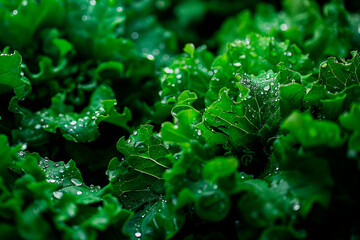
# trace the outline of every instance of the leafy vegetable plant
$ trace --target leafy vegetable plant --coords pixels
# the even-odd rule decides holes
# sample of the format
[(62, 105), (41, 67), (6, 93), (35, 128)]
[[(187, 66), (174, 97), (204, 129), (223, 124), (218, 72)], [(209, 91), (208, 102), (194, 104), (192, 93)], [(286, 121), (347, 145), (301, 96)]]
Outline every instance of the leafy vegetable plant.
[(360, 5), (354, 2), (334, 0), (323, 5), (311, 0), (277, 1), (159, 0), (18, 0), (14, 1), (0, 0), (0, 239), (149, 239), (204, 239), (360, 239), (360, 124), (360, 56), (358, 52), (360, 36)]

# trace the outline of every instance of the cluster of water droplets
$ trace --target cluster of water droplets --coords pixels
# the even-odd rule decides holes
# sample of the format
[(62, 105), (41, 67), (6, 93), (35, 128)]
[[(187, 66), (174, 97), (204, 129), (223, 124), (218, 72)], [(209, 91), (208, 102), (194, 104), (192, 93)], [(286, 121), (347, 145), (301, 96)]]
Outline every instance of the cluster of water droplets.
[[(82, 114), (61, 114), (63, 113), (55, 114), (52, 109), (42, 110), (35, 113), (37, 120), (33, 125), (33, 129), (28, 129), (28, 131), (34, 132), (42, 129), (49, 132), (55, 132), (56, 128), (60, 127), (62, 131), (72, 138), (76, 141), (80, 137), (82, 132), (91, 128), (96, 128), (98, 118), (102, 116), (106, 116), (108, 115), (103, 107), (99, 107), (97, 110), (91, 111), (89, 110)], [(116, 105), (116, 102), (113, 104)], [(23, 129), (19, 128), (21, 130)]]
[[(207, 85), (214, 73), (213, 71), (208, 69), (198, 58), (194, 57), (187, 57), (180, 59), (176, 60), (174, 66), (166, 67), (164, 68), (160, 77), (160, 80), (162, 84), (163, 91), (160, 92), (160, 96), (176, 95), (180, 95), (181, 91), (187, 90), (196, 91), (191, 89), (193, 82), (200, 82)], [(200, 46), (197, 51), (204, 50), (205, 48), (204, 46)], [(208, 88), (205, 85), (204, 88)]]
[(96, 192), (102, 188), (99, 186), (90, 185), (90, 187), (85, 186), (83, 182), (79, 179), (75, 177), (77, 173), (75, 168), (71, 167), (70, 162), (66, 164), (63, 162), (53, 162), (46, 157), (39, 160), (38, 164), (42, 171), (45, 171), (46, 182), (57, 184), (61, 189), (53, 192), (53, 197), (57, 199), (61, 199), (64, 194), (61, 188), (75, 187), (75, 191), (74, 194), (78, 196), (82, 195), (84, 192), (84, 190), (90, 190), (90, 192)]
[[(164, 211), (162, 210), (166, 208), (167, 200), (164, 200), (162, 195), (161, 195), (158, 202), (157, 202), (153, 205), (145, 210), (141, 215), (141, 218), (139, 222), (137, 222), (134, 224), (135, 230), (134, 236), (138, 238), (140, 240), (140, 239), (143, 235), (141, 232), (141, 227), (143, 219), (145, 219), (149, 213), (150, 215), (150, 216), (153, 220), (155, 224), (155, 228), (157, 226), (156, 219), (157, 218), (152, 218), (153, 215), (158, 215), (156, 214), (160, 213)], [(174, 226), (177, 227), (178, 227), (176, 220), (176, 218), (174, 218), (173, 221)]]
[(64, 162), (60, 162), (56, 163), (52, 161), (50, 161), (46, 156), (45, 158), (40, 160), (39, 163), (40, 168), (45, 172), (46, 176), (46, 181), (51, 183), (55, 183), (60, 186), (63, 186), (64, 180), (67, 177), (74, 173), (72, 168), (69, 172), (70, 164), (64, 164)]

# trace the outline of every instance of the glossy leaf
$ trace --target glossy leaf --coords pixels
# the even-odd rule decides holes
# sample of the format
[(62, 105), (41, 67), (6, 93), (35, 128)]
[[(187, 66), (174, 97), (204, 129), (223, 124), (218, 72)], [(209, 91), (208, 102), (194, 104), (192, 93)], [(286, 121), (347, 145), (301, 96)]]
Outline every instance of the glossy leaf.
[(116, 111), (115, 106), (117, 103), (114, 98), (114, 94), (111, 88), (105, 85), (102, 85), (92, 94), (89, 105), (79, 113), (73, 112), (73, 107), (64, 104), (66, 95), (62, 94), (58, 94), (52, 98), (52, 104), (50, 108), (41, 110), (35, 113), (28, 113), (22, 121), (23, 127), (13, 132), (14, 137), (19, 141), (32, 141), (35, 143), (39, 141), (45, 141), (48, 136), (45, 132), (56, 133), (56, 129), (59, 128), (65, 139), (75, 142), (89, 142), (95, 140), (99, 135), (97, 124), (103, 121), (108, 122), (128, 130), (127, 122), (131, 119), (131, 114), (129, 109), (125, 108), (123, 113), (121, 114)]
[(161, 139), (157, 135), (152, 132), (153, 127), (150, 125), (143, 125), (131, 135), (127, 141), (122, 137), (117, 144), (117, 149), (125, 156), (124, 160), (120, 162), (116, 159), (114, 159), (109, 163), (108, 172), (110, 181), (114, 189), (114, 194), (118, 195), (127, 208), (135, 210), (145, 202), (143, 201), (151, 201), (158, 198), (163, 193), (163, 174), (170, 166), (170, 161), (169, 157), (170, 151), (163, 143)]
[(357, 76), (359, 75), (358, 70), (360, 62), (360, 57), (357, 52), (352, 52), (353, 58), (347, 61), (342, 62), (338, 62), (336, 58), (330, 58), (325, 62), (321, 64), (319, 80), (321, 84), (325, 85), (327, 90), (333, 93), (336, 93), (344, 89), (353, 85), (360, 85), (360, 81)]

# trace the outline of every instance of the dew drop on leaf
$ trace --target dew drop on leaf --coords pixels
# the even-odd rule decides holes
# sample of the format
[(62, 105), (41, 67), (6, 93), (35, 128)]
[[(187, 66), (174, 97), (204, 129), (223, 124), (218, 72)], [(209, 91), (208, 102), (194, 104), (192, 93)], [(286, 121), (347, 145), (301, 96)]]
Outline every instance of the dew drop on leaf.
[(54, 191), (56, 192), (53, 192), (53, 196), (57, 199), (61, 199), (62, 195), (63, 197), (63, 192), (58, 191)]
[(76, 179), (71, 179), (71, 182), (76, 186), (81, 186), (82, 184), (82, 182), (80, 180)]
[(293, 209), (294, 211), (298, 211), (300, 209), (300, 205), (301, 204), (297, 203), (293, 205)]

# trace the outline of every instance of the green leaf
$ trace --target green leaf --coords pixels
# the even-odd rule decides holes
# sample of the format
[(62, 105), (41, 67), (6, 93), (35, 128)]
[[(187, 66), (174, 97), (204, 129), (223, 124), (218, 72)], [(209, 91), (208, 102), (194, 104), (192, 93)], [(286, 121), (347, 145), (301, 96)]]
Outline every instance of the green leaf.
[(10, 87), (15, 91), (15, 96), (11, 100), (9, 106), (9, 110), (15, 113), (21, 114), (18, 104), (18, 100), (24, 100), (25, 97), (29, 95), (32, 89), (30, 82), (27, 78), (21, 75), (21, 67), (22, 59), (20, 54), (16, 50), (13, 54), (9, 54), (5, 50), (4, 53), (0, 54), (0, 87), (5, 85)]
[(142, 211), (134, 215), (134, 216), (128, 223), (124, 231), (130, 235), (130, 239), (136, 240), (140, 238), (143, 239), (171, 239), (182, 227), (184, 225), (185, 217), (171, 211), (166, 200), (161, 199), (153, 203), (148, 204)]
[(184, 49), (186, 53), (175, 59), (170, 66), (163, 69), (160, 78), (161, 82), (162, 90), (160, 94), (163, 100), (167, 98), (175, 96), (176, 100), (183, 90), (188, 90), (195, 93), (198, 97), (203, 97), (208, 90), (208, 85), (211, 77), (213, 73), (210, 69), (212, 63), (214, 58), (212, 54), (206, 48), (206, 46), (200, 46), (196, 50), (194, 44), (187, 44)]
[(18, 153), (21, 149), (22, 145), (18, 145), (14, 147), (10, 147), (8, 141), (8, 139), (6, 135), (0, 134), (0, 177), (1, 185), (4, 184), (3, 194), (5, 195), (6, 190), (5, 189), (5, 185), (10, 184), (13, 179), (7, 170), (10, 166), (11, 166), (17, 161), (19, 156)]
[(125, 155), (125, 157), (130, 166), (132, 166), (136, 171), (143, 172), (158, 179), (160, 179), (164, 170), (168, 168), (170, 163), (166, 156), (170, 153), (167, 147), (164, 146), (161, 140), (152, 133), (153, 126), (148, 125), (144, 125), (133, 133), (126, 142), (123, 136), (119, 141), (117, 145), (118, 150)]
[(294, 112), (286, 119), (285, 119), (281, 127), (281, 128), (289, 131), (292, 137), (301, 144), (305, 147), (327, 146), (334, 147), (339, 147), (345, 142), (341, 135), (341, 131), (338, 125), (332, 122), (326, 121), (317, 121), (312, 118), (310, 114), (307, 113), (301, 114), (298, 112)]
[(173, 124), (169, 122), (163, 123), (161, 130), (161, 135), (167, 143), (187, 144), (192, 141), (200, 137), (201, 131), (195, 129), (195, 125), (200, 121), (201, 114), (193, 109), (189, 109), (187, 110), (183, 110), (176, 114), (176, 122), (178, 123)]
[(304, 86), (297, 83), (292, 83), (294, 84), (291, 84), (280, 86), (279, 90), (280, 98), (280, 108), (282, 116), (286, 116), (290, 114), (293, 110), (299, 109), (301, 108), (303, 99), (305, 95), (306, 90)]
[(0, 27), (0, 37), (3, 42), (16, 48), (21, 48), (35, 43), (33, 42), (36, 32), (46, 27), (56, 27), (61, 26), (64, 21), (65, 13), (64, 5), (63, 1), (57, 0), (42, 1), (28, 0), (25, 5), (23, 1), (14, 1), (6, 3), (7, 2), (2, 1), (2, 8), (0, 12), (0, 16), (2, 20)]
[(358, 70), (360, 63), (360, 55), (356, 52), (352, 52), (353, 58), (346, 61), (338, 62), (338, 60), (334, 57), (329, 58), (327, 61), (321, 64), (319, 80), (319, 83), (325, 85), (327, 90), (332, 93), (336, 93), (343, 90), (348, 87), (355, 85), (360, 85), (360, 80), (358, 77), (359, 73)]
[(116, 102), (114, 93), (110, 87), (105, 85), (101, 85), (95, 90), (90, 99), (90, 104), (79, 113), (73, 112), (73, 107), (71, 106), (65, 105), (65, 94), (58, 94), (52, 98), (52, 103), (50, 108), (41, 110), (35, 113), (27, 113), (25, 117), (22, 121), (22, 129), (20, 129), (13, 131), (13, 135), (16, 140), (30, 142), (35, 145), (47, 140), (47, 136), (45, 132), (56, 133), (56, 129), (59, 128), (65, 139), (75, 142), (89, 142), (95, 140), (99, 135), (97, 124), (103, 121), (108, 122), (128, 130), (131, 129), (127, 126), (127, 122), (131, 119), (131, 111), (126, 107), (121, 115), (115, 108)]
[[(84, 227), (90, 227), (101, 231), (105, 231), (109, 226), (111, 224), (117, 223), (120, 220), (129, 220), (129, 219), (132, 214), (131, 212), (121, 209), (121, 206), (117, 198), (109, 194), (107, 194), (102, 197), (103, 205), (103, 207), (99, 207), (96, 213), (84, 221), (82, 222), (81, 226)], [(120, 223), (124, 225), (124, 222)]]
[(221, 178), (223, 178), (235, 173), (237, 171), (239, 164), (238, 160), (234, 157), (226, 158), (221, 157), (217, 157), (207, 162), (203, 168), (203, 178), (211, 182), (214, 182)]
[(202, 113), (193, 106), (197, 99), (197, 95), (194, 93), (187, 90), (179, 94), (178, 100), (176, 104), (173, 108), (171, 112), (174, 117), (174, 123), (167, 122), (163, 122), (160, 133), (166, 143), (182, 145), (180, 146), (184, 147), (188, 147), (191, 142), (197, 141), (201, 141), (201, 137), (202, 133), (200, 129), (197, 128), (197, 124), (201, 121)]
[(197, 112), (200, 114), (201, 113), (192, 106), (194, 102), (198, 99), (197, 94), (188, 90), (186, 90), (179, 95), (176, 105), (173, 107), (171, 111), (172, 115), (176, 117), (178, 113), (182, 111), (187, 109), (196, 111)]
[(351, 103), (359, 98), (360, 86), (358, 85), (353, 85), (344, 89), (344, 90), (335, 94), (331, 93), (326, 90), (326, 86), (318, 83), (314, 83), (310, 90), (306, 94), (303, 99), (305, 108), (316, 107), (319, 113), (319, 118), (324, 118), (328, 119), (335, 120), (339, 117), (341, 113), (348, 109)]
[[(217, 132), (227, 135), (232, 146), (236, 149), (249, 149), (253, 148), (257, 140), (266, 139), (277, 131), (280, 120), (279, 89), (280, 84), (288, 84), (291, 78), (286, 74), (288, 70), (284, 69), (278, 74), (274, 74), (271, 70), (267, 73), (263, 73), (256, 77), (247, 75), (239, 76), (236, 85), (239, 91), (224, 88), (220, 90), (219, 99), (211, 104), (204, 113), (203, 120), (207, 125)], [(233, 101), (236, 97), (237, 101)]]
[(29, 80), (22, 76), (21, 75), (21, 65), (22, 59), (19, 53), (16, 51), (12, 54), (6, 54), (8, 53), (1, 54), (0, 59), (1, 64), (0, 65), (0, 84), (6, 85), (11, 87), (14, 91), (16, 96), (19, 100), (23, 100), (26, 96), (30, 94), (31, 90), (31, 86)]
[(306, 238), (306, 234), (305, 233), (300, 231), (296, 231), (294, 228), (286, 226), (272, 226), (274, 227), (269, 227), (264, 230), (261, 235), (259, 239), (261, 240), (274, 239), (304, 239)]
[(354, 103), (351, 107), (351, 108), (350, 112), (345, 112), (345, 113), (341, 115), (339, 119), (342, 126), (349, 130), (353, 132), (350, 137), (349, 140), (348, 144), (349, 148), (354, 150), (356, 151), (360, 151), (360, 141), (359, 143), (360, 135), (360, 128), (358, 124), (360, 117), (360, 104), (356, 103)]
[(256, 9), (252, 15), (249, 10), (245, 10), (233, 17), (228, 18), (223, 24), (215, 37), (221, 51), (225, 48), (226, 44), (237, 39), (245, 39), (249, 32), (257, 33), (266, 36), (274, 37), (279, 41), (289, 40), (310, 54), (311, 58), (320, 63), (327, 56), (345, 57), (352, 48), (352, 44), (356, 43), (352, 38), (358, 34), (355, 27), (356, 21), (356, 17), (352, 17), (345, 9), (343, 3), (333, 2), (324, 4), (322, 11), (316, 1), (308, 0), (305, 1), (299, 0), (293, 1), (282, 1), (283, 9), (280, 11), (276, 11), (275, 6), (270, 4), (262, 3), (256, 5)]
[[(334, 184), (329, 164), (331, 158), (337, 158), (336, 153), (340, 150), (336, 149), (334, 150), (323, 144), (318, 144), (316, 149), (317, 151), (308, 150), (301, 145), (300, 148), (295, 145), (298, 144), (297, 138), (293, 139), (294, 135), (289, 135), (286, 137), (281, 137), (273, 143), (274, 151), (272, 157), (274, 157), (279, 164), (280, 168), (284, 170), (283, 174), (290, 187), (290, 191), (300, 200), (300, 207), (301, 214), (306, 216), (312, 208), (315, 202), (320, 204), (325, 207), (329, 205), (331, 194), (331, 190)], [(298, 131), (304, 131), (304, 128), (299, 126)], [(329, 146), (334, 145), (330, 143)]]
[[(219, 91), (222, 87), (226, 87), (230, 89), (230, 95), (236, 98), (238, 97), (236, 83), (242, 78), (251, 80), (253, 78), (266, 78), (267, 80), (281, 70), (285, 73), (280, 74), (279, 78), (283, 80), (282, 83), (285, 83), (285, 76), (281, 75), (286, 75), (287, 80), (291, 82), (293, 80), (297, 81), (301, 79), (301, 74), (311, 74), (312, 70), (312, 63), (307, 55), (302, 54), (301, 50), (295, 45), (289, 43), (288, 41), (284, 42), (278, 42), (273, 38), (269, 38), (254, 34), (250, 34), (246, 39), (228, 43), (225, 53), (216, 58), (212, 65), (212, 70), (214, 74), (209, 84), (209, 89), (206, 96), (206, 105), (208, 106), (217, 99)], [(265, 90), (256, 89), (261, 92)], [(246, 86), (246, 82), (242, 85)], [(289, 78), (291, 76), (294, 78)]]
[[(25, 172), (34, 177), (37, 181), (46, 180), (47, 183), (51, 183), (53, 188), (51, 192), (53, 197), (60, 200), (65, 194), (70, 194), (74, 196), (72, 200), (79, 204), (89, 204), (101, 201), (101, 196), (110, 191), (109, 186), (102, 189), (96, 188), (92, 185), (91, 187), (86, 186), (83, 180), (80, 172), (77, 168), (75, 162), (71, 160), (66, 164), (63, 161), (59, 162), (54, 162), (46, 158), (42, 158), (36, 153), (28, 154), (18, 153), (24, 156), (22, 160), (17, 163), (17, 167), (21, 168)], [(38, 191), (35, 188), (34, 191)]]
[(109, 61), (103, 63), (96, 68), (95, 73), (96, 76), (101, 79), (112, 79), (117, 80), (122, 75), (124, 71), (124, 67), (121, 63), (113, 61)]
[(291, 190), (289, 184), (283, 178), (278, 175), (275, 175), (267, 179), (269, 182), (259, 179), (249, 179), (238, 185), (238, 192), (245, 192), (239, 200), (238, 203), (238, 207), (244, 216), (248, 224), (253, 227), (266, 227), (276, 222), (274, 221), (284, 222), (287, 215), (296, 214), (294, 213), (300, 209), (299, 201), (291, 195), (290, 190)]
[[(189, 206), (190, 204), (194, 204), (196, 213), (200, 218), (210, 221), (220, 221), (226, 217), (229, 211), (230, 204), (229, 199), (225, 192), (217, 186), (217, 184), (202, 179), (203, 175), (210, 178), (209, 174), (212, 170), (211, 163), (205, 173), (203, 169), (204, 160), (208, 159), (212, 157), (212, 151), (199, 144), (199, 142), (195, 140), (184, 142), (181, 139), (178, 141), (181, 146), (182, 150), (175, 155), (175, 161), (171, 169), (170, 169), (164, 173), (166, 194), (167, 198), (171, 204), (171, 208), (181, 213), (181, 209), (185, 206)], [(218, 174), (223, 177), (228, 175), (224, 170), (223, 172)], [(164, 136), (164, 140), (167, 142), (168, 136)], [(175, 138), (169, 141), (172, 142), (176, 142)], [(186, 113), (186, 110), (180, 113)]]
[(125, 39), (120, 36), (121, 29), (124, 27), (124, 23), (126, 18), (123, 5), (117, 2), (116, 4), (112, 4), (108, 1), (97, 1), (93, 4), (86, 0), (77, 1), (69, 0), (67, 3), (67, 20), (66, 29), (69, 39), (75, 46), (77, 51), (83, 55), (95, 59), (107, 59), (112, 58), (127, 59), (129, 56), (134, 55), (134, 47), (130, 40)]
[[(38, 66), (39, 70), (37, 73), (33, 73), (29, 68), (29, 66), (25, 63), (22, 64), (22, 68), (26, 76), (30, 78), (33, 84), (36, 85), (41, 82), (50, 81), (57, 76), (65, 75), (69, 75), (76, 69), (75, 67), (67, 68), (70, 64), (70, 60), (75, 54), (75, 50), (73, 45), (68, 41), (60, 37), (60, 32), (55, 28), (49, 30), (45, 30), (41, 33), (44, 35), (44, 45), (43, 50), (46, 54), (46, 56), (39, 56)], [(28, 63), (31, 67), (32, 61)]]
[[(131, 3), (133, 4), (125, 10), (128, 18), (126, 22), (125, 33), (126, 37), (133, 40), (141, 60), (145, 60), (145, 64), (154, 63), (157, 68), (167, 65), (173, 58), (178, 49), (177, 39), (175, 33), (163, 27), (156, 16), (152, 13), (146, 14), (146, 10), (140, 12), (135, 3)], [(144, 67), (141, 63), (136, 67)], [(138, 74), (135, 71), (133, 74)]]
[(160, 195), (164, 194), (162, 174), (169, 168), (171, 163), (170, 158), (171, 158), (170, 151), (163, 143), (161, 138), (152, 132), (153, 126), (149, 125), (143, 125), (131, 135), (127, 141), (122, 137), (117, 144), (117, 149), (125, 156), (124, 160), (120, 162), (115, 158), (109, 163), (108, 172), (110, 182), (114, 189), (114, 194), (118, 196), (128, 209), (136, 209), (144, 203), (144, 201), (151, 201), (159, 198)]

